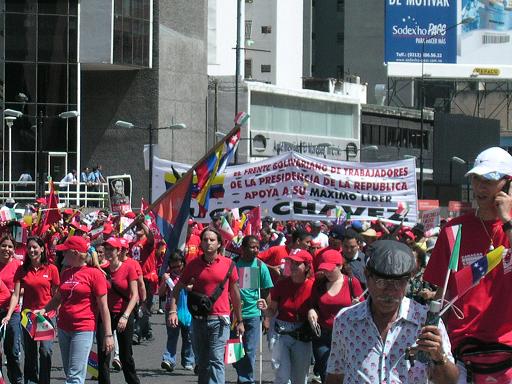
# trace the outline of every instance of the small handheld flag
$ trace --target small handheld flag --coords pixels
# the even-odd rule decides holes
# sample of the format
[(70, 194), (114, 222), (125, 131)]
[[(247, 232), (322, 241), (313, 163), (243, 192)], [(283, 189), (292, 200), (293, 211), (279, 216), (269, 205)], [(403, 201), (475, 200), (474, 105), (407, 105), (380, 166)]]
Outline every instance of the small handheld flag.
[(461, 296), (474, 286), (478, 284), (483, 277), (490, 272), (501, 262), (503, 253), (507, 250), (502, 246), (500, 246), (475, 262), (474, 263), (463, 268), (454, 274), (456, 288), (457, 292), (456, 292), (459, 297)]
[(225, 364), (231, 364), (236, 362), (242, 359), (245, 355), (245, 351), (242, 344), (241, 339), (228, 339), (225, 348), (225, 355), (224, 360)]
[(98, 377), (98, 358), (97, 354), (93, 351), (90, 351), (88, 359), (87, 368), (87, 373), (91, 375), (93, 377)]
[(255, 267), (242, 267), (238, 269), (239, 279), (239, 285), (240, 289), (260, 289), (260, 273), (259, 268)]

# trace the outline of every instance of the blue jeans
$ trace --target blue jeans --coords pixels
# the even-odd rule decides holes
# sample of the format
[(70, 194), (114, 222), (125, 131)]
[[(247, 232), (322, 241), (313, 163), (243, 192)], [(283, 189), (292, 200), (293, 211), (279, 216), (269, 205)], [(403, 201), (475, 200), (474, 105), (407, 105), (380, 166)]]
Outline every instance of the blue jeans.
[(225, 378), (224, 353), (226, 341), (228, 340), (230, 328), (229, 319), (220, 316), (214, 318), (206, 319), (193, 319), (192, 324), (194, 343), (197, 348), (196, 362), (198, 366), (198, 384), (225, 384)]
[[(23, 331), (24, 353), (25, 356), (24, 361), (24, 373), (25, 383), (30, 384), (50, 384), (50, 374), (52, 363), (52, 352), (53, 340), (39, 341), (34, 341), (27, 331)], [(38, 362), (38, 342), (39, 344), (39, 365)], [(55, 320), (51, 319), (52, 324), (55, 326)]]
[[(161, 360), (169, 362), (172, 366), (176, 366), (176, 359), (177, 345), (180, 332), (181, 331), (182, 342), (181, 353), (181, 363), (183, 367), (188, 366), (194, 366), (195, 362), (194, 352), (192, 348), (191, 333), (191, 327), (180, 324), (178, 327), (170, 327), (166, 322), (167, 336), (167, 343)], [(168, 311), (166, 311), (166, 319), (168, 316)]]
[(325, 382), (327, 363), (330, 354), (332, 337), (332, 330), (328, 329), (322, 328), (322, 332), (320, 338), (313, 339), (312, 343), (313, 347), (313, 353), (315, 360), (314, 373), (321, 376), (322, 382)]
[(244, 318), (243, 321), (245, 332), (243, 338), (243, 344), (245, 352), (245, 356), (239, 361), (233, 364), (233, 365), (237, 372), (238, 376), (238, 383), (254, 383), (255, 381), (254, 375), (255, 367), (256, 354), (260, 338), (261, 324), (260, 317), (253, 317), (251, 318)]
[(86, 331), (68, 332), (58, 328), (58, 334), (63, 366), (66, 378), (65, 384), (83, 384), (86, 378), (88, 358), (92, 345), (94, 333), (93, 331)]
[[(7, 362), (7, 376), (11, 384), (23, 384), (23, 377), (20, 365), (21, 337), (21, 326), (20, 322), (21, 316), (19, 312), (13, 312), (6, 328), (4, 343), (4, 352)], [(4, 312), (1, 317), (5, 316)], [(0, 360), (0, 367), (2, 363)]]
[[(272, 354), (276, 361), (278, 367), (275, 374), (274, 384), (287, 384), (291, 381), (291, 384), (306, 384), (311, 361), (312, 349), (312, 343), (300, 341), (288, 335), (276, 335), (277, 339)], [(281, 321), (276, 319), (276, 324), (283, 327), (284, 332), (288, 332), (298, 328), (301, 324)]]

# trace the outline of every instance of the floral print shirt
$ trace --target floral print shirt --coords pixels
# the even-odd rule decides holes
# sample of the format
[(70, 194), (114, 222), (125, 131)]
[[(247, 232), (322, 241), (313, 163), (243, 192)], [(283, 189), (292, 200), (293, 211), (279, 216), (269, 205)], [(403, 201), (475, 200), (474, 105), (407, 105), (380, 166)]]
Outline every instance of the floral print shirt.
[[(344, 375), (344, 383), (398, 384), (405, 383), (427, 383), (428, 373), (428, 366), (416, 360), (413, 367), (410, 362), (405, 356), (405, 351), (415, 343), (426, 320), (428, 308), (407, 298), (403, 298), (397, 318), (387, 333), (386, 339), (382, 340), (378, 329), (373, 320), (370, 308), (371, 299), (351, 307), (342, 309), (336, 317), (334, 321), (331, 350), (327, 367), (327, 373)], [(452, 363), (451, 345), (444, 325), (441, 320), (439, 324), (444, 350)]]

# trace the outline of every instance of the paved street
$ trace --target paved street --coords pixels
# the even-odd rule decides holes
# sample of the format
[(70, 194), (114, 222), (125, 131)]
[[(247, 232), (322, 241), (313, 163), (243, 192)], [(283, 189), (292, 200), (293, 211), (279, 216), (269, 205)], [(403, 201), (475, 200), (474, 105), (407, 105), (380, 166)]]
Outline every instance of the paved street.
[[(150, 342), (144, 342), (140, 345), (134, 347), (134, 354), (137, 370), (141, 383), (147, 384), (176, 383), (193, 383), (197, 381), (197, 377), (192, 373), (181, 368), (180, 362), (178, 361), (177, 369), (172, 373), (166, 373), (160, 367), (162, 351), (166, 338), (166, 333), (164, 325), (164, 315), (154, 313), (151, 319), (153, 326), (154, 341)], [(59, 347), (57, 343), (54, 346), (54, 367), (52, 371), (52, 381), (58, 383), (64, 383), (64, 378)], [(273, 372), (270, 366), (270, 354), (264, 342), (263, 361), (263, 376), (264, 382), (269, 383), (273, 381)], [(229, 365), (226, 370), (226, 381), (230, 383), (236, 383), (237, 376), (235, 370)], [(116, 384), (125, 383), (122, 372), (111, 372), (111, 383)], [(87, 382), (93, 383), (89, 376)]]

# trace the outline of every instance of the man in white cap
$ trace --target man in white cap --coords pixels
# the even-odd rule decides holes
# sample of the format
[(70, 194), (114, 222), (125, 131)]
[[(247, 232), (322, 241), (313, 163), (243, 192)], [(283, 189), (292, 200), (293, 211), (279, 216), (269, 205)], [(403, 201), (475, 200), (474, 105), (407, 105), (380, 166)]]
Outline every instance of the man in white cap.
[[(465, 175), (471, 177), (474, 200), (477, 206), (476, 212), (464, 215), (452, 220), (441, 230), (424, 275), (425, 280), (442, 288), (451, 253), (447, 234), (453, 226), (462, 224), (462, 233), (458, 265), (460, 269), (473, 263), (495, 248), (502, 245), (510, 249), (512, 233), (512, 192), (510, 188), (510, 180), (512, 176), (512, 156), (502, 148), (492, 147), (479, 154), (475, 161), (474, 167)], [(486, 344), (499, 343), (512, 348), (512, 307), (509, 303), (512, 289), (512, 265), (509, 252), (503, 261), (466, 294), (454, 304), (463, 311), (463, 319), (450, 312), (445, 318), (453, 349), (459, 361), (460, 375), (459, 383), (469, 383), (477, 379), (475, 375), (482, 374), (481, 382), (512, 383), (512, 370), (509, 366), (496, 366), (485, 373), (479, 372), (478, 364), (471, 364), (471, 371), (466, 371), (469, 365), (463, 366), (460, 361), (462, 357), (460, 350), (471, 338), (478, 349), (485, 349)], [(447, 298), (449, 299), (462, 292), (457, 292), (452, 276), (448, 288)], [(441, 297), (442, 289), (438, 289), (437, 297)], [(488, 360), (492, 361), (489, 355)]]

